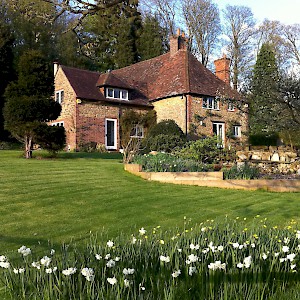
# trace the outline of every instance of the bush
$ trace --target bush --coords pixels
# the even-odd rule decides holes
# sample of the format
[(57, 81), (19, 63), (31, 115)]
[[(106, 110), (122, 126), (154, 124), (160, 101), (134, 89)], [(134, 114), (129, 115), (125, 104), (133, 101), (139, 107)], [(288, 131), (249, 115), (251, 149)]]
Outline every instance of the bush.
[(250, 135), (249, 137), (249, 141), (250, 145), (255, 146), (276, 146), (279, 136), (277, 133), (272, 133), (268, 134), (260, 134)]
[(166, 153), (159, 153), (155, 155), (147, 154), (149, 155), (140, 155), (135, 157), (133, 163), (136, 163), (142, 165), (143, 171), (150, 172), (203, 172), (212, 171), (214, 167), (207, 165), (191, 160), (182, 159), (170, 154)]
[(216, 163), (220, 161), (220, 157), (222, 152), (222, 149), (218, 147), (218, 138), (215, 136), (211, 137), (207, 137), (203, 139), (200, 139), (196, 141), (189, 142), (187, 146), (175, 154), (182, 158), (195, 160), (199, 162), (206, 163)]
[(92, 153), (95, 152), (102, 153), (106, 153), (108, 152), (104, 144), (99, 143), (95, 142), (89, 142), (87, 143), (81, 143), (79, 146), (79, 151), (82, 152)]
[(182, 130), (177, 124), (174, 120), (163, 120), (152, 127), (149, 131), (148, 136), (150, 137), (154, 137), (162, 134), (170, 136), (173, 135), (178, 136), (182, 138), (184, 137), (184, 134)]
[(171, 153), (175, 149), (183, 147), (186, 141), (185, 135), (181, 129), (174, 120), (164, 120), (153, 126), (149, 131), (146, 138), (143, 142), (143, 153), (148, 153), (151, 151), (159, 151)]
[(147, 152), (154, 151), (166, 152), (170, 153), (178, 148), (179, 148), (183, 147), (185, 143), (185, 139), (177, 135), (160, 134), (155, 136), (147, 138), (146, 142), (145, 140)]
[(35, 143), (39, 144), (42, 148), (48, 151), (53, 154), (61, 150), (65, 147), (66, 139), (65, 131), (64, 127), (52, 126), (50, 126), (46, 124), (40, 124), (34, 131), (34, 139)]
[(259, 170), (258, 168), (249, 166), (246, 162), (245, 164), (238, 166), (236, 165), (229, 169), (223, 169), (224, 179), (243, 179), (247, 180), (251, 179), (255, 179), (259, 177)]

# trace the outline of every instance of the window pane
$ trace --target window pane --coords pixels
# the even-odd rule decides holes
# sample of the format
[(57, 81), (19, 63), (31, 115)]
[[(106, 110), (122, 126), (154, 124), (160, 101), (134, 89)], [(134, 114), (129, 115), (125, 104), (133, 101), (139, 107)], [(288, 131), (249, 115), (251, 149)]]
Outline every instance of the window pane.
[(202, 106), (203, 108), (207, 108), (207, 99), (203, 98), (203, 102)]
[(107, 97), (113, 98), (113, 89), (109, 88), (107, 90)]
[(56, 92), (55, 95), (55, 101), (58, 102), (59, 102), (59, 92)]
[(61, 104), (64, 100), (64, 91), (61, 91), (60, 96), (61, 100), (60, 98), (60, 102)]
[(127, 100), (128, 98), (128, 91), (126, 90), (121, 90), (121, 99)]
[(119, 99), (120, 99), (120, 90), (119, 89), (115, 89), (114, 92), (114, 98)]

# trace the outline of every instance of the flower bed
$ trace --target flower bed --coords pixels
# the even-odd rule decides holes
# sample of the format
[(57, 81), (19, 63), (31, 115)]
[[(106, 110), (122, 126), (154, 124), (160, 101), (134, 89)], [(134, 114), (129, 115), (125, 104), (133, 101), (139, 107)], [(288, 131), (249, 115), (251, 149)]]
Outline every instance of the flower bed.
[(15, 253), (8, 256), (0, 255), (0, 278), (12, 299), (153, 299), (265, 299), (294, 285), (300, 278), (299, 272), (300, 233), (294, 222), (282, 229), (267, 226), (266, 220), (256, 215), (252, 226), (239, 219), (218, 223), (211, 219), (193, 227), (185, 217), (183, 229), (163, 232), (159, 226), (152, 228), (142, 228), (131, 235), (122, 235), (115, 239), (104, 242), (98, 241), (95, 237), (91, 237), (91, 242), (82, 250), (73, 245), (64, 245), (59, 249), (50, 249), (42, 255), (25, 246), (20, 247)]

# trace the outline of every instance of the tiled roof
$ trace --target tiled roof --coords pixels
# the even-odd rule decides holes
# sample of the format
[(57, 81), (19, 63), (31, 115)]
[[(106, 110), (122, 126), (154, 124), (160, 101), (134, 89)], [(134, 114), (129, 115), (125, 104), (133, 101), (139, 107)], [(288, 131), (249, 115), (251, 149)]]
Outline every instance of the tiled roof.
[[(102, 74), (63, 66), (62, 67), (78, 98), (80, 98), (97, 101), (104, 101), (136, 105), (151, 105), (149, 102), (172, 96), (186, 94), (192, 94), (202, 96), (217, 96), (224, 95), (228, 98), (235, 99), (239, 99), (240, 95), (201, 64), (189, 51), (183, 50), (178, 50), (172, 57), (169, 53), (144, 61), (137, 63), (127, 67)], [(127, 89), (131, 89), (129, 101), (110, 99), (105, 98), (98, 87), (109, 86)]]

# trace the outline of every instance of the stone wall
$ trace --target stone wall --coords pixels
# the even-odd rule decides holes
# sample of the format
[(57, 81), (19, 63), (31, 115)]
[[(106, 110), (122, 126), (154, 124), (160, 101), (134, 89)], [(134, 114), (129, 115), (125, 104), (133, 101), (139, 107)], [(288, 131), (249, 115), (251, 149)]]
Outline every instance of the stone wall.
[(290, 174), (296, 173), (300, 175), (300, 162), (299, 153), (295, 150), (288, 147), (282, 147), (284, 146), (276, 147), (271, 147), (251, 147), (247, 149), (241, 150), (236, 152), (238, 162), (248, 162), (253, 165), (258, 167), (262, 173), (269, 174), (274, 174), (278, 173), (285, 174)]

